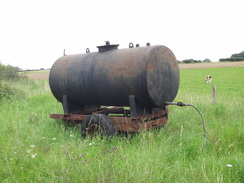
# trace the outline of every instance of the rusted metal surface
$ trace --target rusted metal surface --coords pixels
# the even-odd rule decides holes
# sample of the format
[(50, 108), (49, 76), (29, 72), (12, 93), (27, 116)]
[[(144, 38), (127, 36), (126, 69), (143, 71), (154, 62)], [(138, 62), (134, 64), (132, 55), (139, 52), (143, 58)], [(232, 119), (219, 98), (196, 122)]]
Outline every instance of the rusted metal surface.
[(63, 102), (63, 95), (67, 95), (71, 112), (76, 112), (83, 109), (82, 107), (94, 105), (99, 105), (128, 106), (129, 104), (128, 95), (134, 95), (136, 101), (140, 106), (151, 109), (155, 107), (165, 107), (165, 101), (173, 101), (178, 91), (179, 85), (179, 68), (174, 54), (165, 46), (158, 45), (156, 46), (139, 47), (119, 50), (118, 49), (114, 49), (104, 52), (99, 52), (71, 55), (67, 55), (60, 58), (55, 62), (50, 72), (49, 80), (51, 91), (58, 101)]
[(134, 132), (139, 132), (157, 127), (159, 127), (167, 123), (168, 119), (168, 112), (166, 107), (166, 110), (159, 111), (155, 113), (136, 117), (130, 117), (128, 111), (122, 108), (116, 107), (113, 108), (106, 108), (106, 109), (87, 112), (82, 111), (83, 114), (67, 114), (69, 115), (62, 114), (51, 114), (50, 117), (54, 119), (61, 119), (66, 121), (72, 124), (76, 124), (80, 123), (90, 115), (93, 114), (100, 113), (107, 114), (114, 113), (124, 115), (122, 116), (109, 116), (109, 117), (113, 123), (117, 131)]
[(167, 123), (168, 119), (168, 116), (166, 115), (162, 116), (158, 117), (160, 118), (147, 118), (140, 116), (142, 117), (137, 117), (133, 119), (129, 117), (114, 117), (110, 116), (110, 118), (113, 122), (117, 131), (134, 132), (139, 132), (162, 126)]

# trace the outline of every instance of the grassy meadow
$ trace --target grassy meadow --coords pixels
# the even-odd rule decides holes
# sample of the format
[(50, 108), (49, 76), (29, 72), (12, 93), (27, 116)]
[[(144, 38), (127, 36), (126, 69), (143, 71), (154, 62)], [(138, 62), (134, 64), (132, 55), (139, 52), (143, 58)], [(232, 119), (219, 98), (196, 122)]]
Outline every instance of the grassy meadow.
[[(180, 183), (206, 183), (244, 183), (244, 67), (228, 67), (224, 68), (194, 69), (181, 70), (181, 82), (179, 91), (175, 101), (182, 100), (197, 107), (203, 113), (207, 131), (207, 143), (205, 148), (203, 144), (203, 130), (200, 116), (193, 107), (169, 106), (169, 121), (164, 129), (147, 131), (128, 137), (119, 136), (108, 140), (96, 139), (83, 139), (80, 135), (79, 126), (69, 126), (61, 121), (48, 118), (50, 113), (63, 113), (62, 107), (51, 94), (47, 80), (34, 80), (0, 81), (0, 86), (5, 89), (0, 90), (0, 120), (1, 124), (0, 133), (0, 182), (6, 183), (17, 182), (59, 182), (63, 183), (72, 182), (122, 182), (145, 183), (149, 182)], [(216, 85), (216, 103), (212, 105), (212, 85)], [(212, 84), (205, 84), (204, 77), (209, 74), (213, 77)]]

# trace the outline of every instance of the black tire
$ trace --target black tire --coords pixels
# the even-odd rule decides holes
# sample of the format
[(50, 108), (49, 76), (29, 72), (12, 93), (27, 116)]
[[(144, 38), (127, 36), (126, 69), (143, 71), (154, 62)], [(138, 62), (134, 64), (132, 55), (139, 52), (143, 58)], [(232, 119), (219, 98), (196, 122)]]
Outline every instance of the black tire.
[(82, 121), (81, 126), (81, 134), (84, 139), (87, 135), (93, 136), (96, 136), (96, 134), (103, 136), (110, 137), (116, 135), (116, 129), (113, 123), (106, 115), (102, 114), (93, 114), (89, 116), (84, 120)]

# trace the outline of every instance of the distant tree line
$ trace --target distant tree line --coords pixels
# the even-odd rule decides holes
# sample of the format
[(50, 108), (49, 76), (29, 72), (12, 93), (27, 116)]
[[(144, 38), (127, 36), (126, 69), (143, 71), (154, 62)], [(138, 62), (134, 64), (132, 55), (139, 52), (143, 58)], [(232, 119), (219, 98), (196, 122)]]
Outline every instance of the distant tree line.
[(240, 61), (244, 61), (244, 58), (234, 57), (230, 57), (232, 58), (222, 58), (218, 60), (221, 62), (230, 61), (231, 62)]
[(211, 60), (207, 59), (202, 60), (204, 61), (200, 60), (190, 59), (185, 59), (187, 60), (178, 61), (178, 63), (198, 63), (207, 62), (211, 62)]
[(235, 57), (244, 58), (244, 51), (243, 51), (240, 53), (234, 54), (230, 57)]
[(219, 59), (220, 62), (229, 61), (233, 62), (234, 61), (244, 61), (244, 51), (240, 52), (242, 53), (237, 53), (230, 56), (232, 57), (228, 58), (223, 58)]

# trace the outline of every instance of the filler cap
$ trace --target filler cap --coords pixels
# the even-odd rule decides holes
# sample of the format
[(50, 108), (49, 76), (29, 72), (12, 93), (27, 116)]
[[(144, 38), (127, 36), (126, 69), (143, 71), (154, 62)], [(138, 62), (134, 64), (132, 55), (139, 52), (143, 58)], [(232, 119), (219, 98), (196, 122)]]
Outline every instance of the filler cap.
[(97, 46), (97, 47), (99, 51), (100, 52), (104, 52), (112, 50), (118, 49), (119, 44), (112, 44), (111, 46), (109, 41), (105, 41), (106, 44), (101, 46)]

